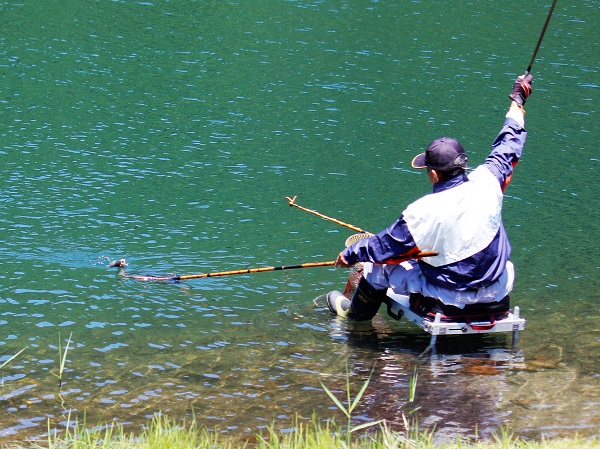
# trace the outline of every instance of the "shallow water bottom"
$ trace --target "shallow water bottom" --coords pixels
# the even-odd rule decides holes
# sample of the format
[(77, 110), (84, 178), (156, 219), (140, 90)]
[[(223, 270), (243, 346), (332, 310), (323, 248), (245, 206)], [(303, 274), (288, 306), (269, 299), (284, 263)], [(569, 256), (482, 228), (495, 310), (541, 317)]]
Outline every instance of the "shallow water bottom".
[[(49, 427), (58, 430), (84, 416), (89, 424), (118, 422), (130, 429), (140, 428), (157, 412), (179, 418), (194, 416), (199, 424), (219, 432), (248, 438), (275, 421), (282, 429), (290, 426), (295, 418), (308, 421), (314, 412), (322, 420), (345, 418), (324, 392), (321, 382), (344, 400), (347, 379), (354, 395), (372, 375), (353, 421), (357, 423), (385, 419), (394, 430), (404, 430), (404, 415), (416, 418), (421, 429), (434, 429), (440, 441), (454, 440), (457, 436), (487, 438), (507, 424), (519, 435), (531, 438), (597, 434), (600, 391), (595, 372), (585, 372), (585, 364), (573, 363), (572, 345), (562, 346), (549, 341), (530, 350), (536, 327), (521, 334), (520, 349), (512, 350), (511, 335), (496, 334), (439, 338), (436, 353), (421, 355), (430, 337), (412, 324), (379, 315), (370, 323), (353, 324), (331, 316), (318, 302), (293, 313), (287, 307), (274, 311), (233, 307), (169, 305), (179, 325), (151, 326), (98, 323), (81, 334), (73, 333), (60, 390), (57, 381), (58, 345), (40, 343), (56, 339), (56, 330), (40, 332), (17, 359), (4, 369), (0, 406), (5, 410), (0, 435), (1, 443), (43, 436)], [(409, 383), (416, 370), (418, 374), (415, 400), (409, 403)], [(192, 310), (199, 312), (191, 326), (183, 317)]]

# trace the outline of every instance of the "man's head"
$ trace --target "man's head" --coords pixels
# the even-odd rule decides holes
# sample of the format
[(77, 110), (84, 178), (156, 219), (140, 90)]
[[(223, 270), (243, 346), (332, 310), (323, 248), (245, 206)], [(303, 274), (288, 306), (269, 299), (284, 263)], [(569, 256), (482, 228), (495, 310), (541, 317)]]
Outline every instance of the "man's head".
[(435, 174), (434, 179), (432, 179), (432, 183), (446, 180), (463, 173), (467, 167), (468, 158), (464, 149), (460, 143), (456, 140), (448, 137), (442, 137), (431, 142), (428, 146), (425, 152), (418, 155), (412, 160), (412, 168), (427, 168), (431, 179), (431, 173)]

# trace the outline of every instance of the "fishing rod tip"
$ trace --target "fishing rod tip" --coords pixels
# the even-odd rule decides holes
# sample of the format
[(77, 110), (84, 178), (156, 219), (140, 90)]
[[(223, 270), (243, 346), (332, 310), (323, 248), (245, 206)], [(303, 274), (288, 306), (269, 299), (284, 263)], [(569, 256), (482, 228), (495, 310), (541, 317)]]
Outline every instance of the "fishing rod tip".
[(122, 268), (127, 267), (127, 264), (125, 259), (120, 259), (118, 260), (117, 260), (110, 262), (109, 267), (115, 267)]

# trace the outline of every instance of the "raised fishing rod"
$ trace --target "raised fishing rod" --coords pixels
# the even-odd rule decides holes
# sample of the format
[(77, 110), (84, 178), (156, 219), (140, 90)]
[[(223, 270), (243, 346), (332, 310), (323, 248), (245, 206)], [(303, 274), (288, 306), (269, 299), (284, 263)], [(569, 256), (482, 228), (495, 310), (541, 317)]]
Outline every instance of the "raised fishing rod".
[[(171, 282), (176, 282), (193, 279), (197, 279), (235, 275), (247, 274), (272, 271), (288, 270), (292, 269), (309, 268), (335, 265), (335, 261), (313, 262), (291, 265), (251, 268), (236, 270), (213, 272), (196, 274), (167, 276), (139, 275), (128, 275), (124, 273), (124, 269), (127, 265), (125, 259), (121, 259), (113, 262), (108, 266), (119, 268), (121, 275), (135, 280), (144, 281)], [(429, 257), (436, 256), (438, 252), (425, 251), (394, 259), (393, 263), (399, 263), (403, 261), (414, 259), (419, 259), (423, 257)]]
[(340, 225), (348, 228), (360, 233), (364, 233), (369, 234), (368, 232), (358, 227), (351, 224), (346, 223), (331, 217), (325, 215), (313, 210), (306, 208), (295, 203), (297, 196), (292, 197), (294, 198), (286, 197), (290, 206), (291, 207), (295, 207), (302, 210), (310, 213), (326, 220), (331, 221)]
[(525, 76), (529, 74), (532, 68), (534, 62), (547, 28), (555, 7), (557, 0), (553, 0), (552, 4), (545, 22), (540, 35), (536, 46), (533, 53), (528, 67), (526, 71)]

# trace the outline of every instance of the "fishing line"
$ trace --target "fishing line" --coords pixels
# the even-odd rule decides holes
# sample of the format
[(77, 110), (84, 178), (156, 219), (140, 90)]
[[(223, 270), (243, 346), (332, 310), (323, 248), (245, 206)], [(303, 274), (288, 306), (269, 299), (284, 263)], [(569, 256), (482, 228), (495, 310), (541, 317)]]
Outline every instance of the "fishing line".
[(543, 27), (536, 46), (532, 55), (532, 57), (526, 72), (525, 75), (526, 77), (530, 72), (533, 64), (535, 60), (537, 54), (540, 47), (547, 28), (555, 7), (557, 0), (553, 0), (551, 7)]

